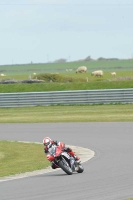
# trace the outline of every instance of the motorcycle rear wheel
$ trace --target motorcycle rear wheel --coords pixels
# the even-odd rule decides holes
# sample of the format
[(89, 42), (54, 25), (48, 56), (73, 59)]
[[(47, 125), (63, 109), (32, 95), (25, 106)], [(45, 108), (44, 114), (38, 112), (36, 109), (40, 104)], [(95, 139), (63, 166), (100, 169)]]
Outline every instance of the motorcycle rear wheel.
[(72, 175), (72, 173), (73, 173), (71, 168), (66, 165), (64, 165), (66, 164), (61, 161), (59, 161), (58, 164), (62, 170), (68, 174), (68, 175)]

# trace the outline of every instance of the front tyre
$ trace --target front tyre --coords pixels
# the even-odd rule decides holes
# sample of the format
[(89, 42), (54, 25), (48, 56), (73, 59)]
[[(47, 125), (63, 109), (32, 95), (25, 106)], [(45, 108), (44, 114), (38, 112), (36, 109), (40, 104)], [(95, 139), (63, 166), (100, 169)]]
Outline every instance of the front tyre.
[(82, 173), (84, 170), (83, 166), (80, 164), (78, 166), (78, 170), (75, 170), (79, 173)]
[(68, 166), (67, 166), (62, 160), (58, 162), (58, 164), (62, 170), (68, 174), (68, 175), (72, 175), (72, 169)]

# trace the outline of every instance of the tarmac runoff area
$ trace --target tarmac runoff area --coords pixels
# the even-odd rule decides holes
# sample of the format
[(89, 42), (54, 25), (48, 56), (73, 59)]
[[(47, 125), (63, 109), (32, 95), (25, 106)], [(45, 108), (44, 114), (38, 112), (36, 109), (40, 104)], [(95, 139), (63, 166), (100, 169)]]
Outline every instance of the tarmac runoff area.
[[(54, 169), (54, 170), (50, 167), (52, 166), (50, 166), (46, 168), (41, 170), (36, 170), (32, 172), (27, 172), (23, 173), (10, 176), (8, 176), (0, 178), (0, 182), (13, 180), (22, 178), (26, 178), (27, 177), (39, 175), (47, 173), (54, 172), (58, 170), (62, 170), (60, 168), (58, 169)], [(95, 156), (95, 152), (87, 148), (84, 148), (76, 146), (67, 145), (65, 146), (69, 146), (74, 151), (76, 155), (80, 157), (81, 163), (87, 162), (88, 161)], [(27, 143), (31, 143), (29, 142), (24, 142)], [(24, 141), (20, 141), (18, 142), (22, 142)], [(39, 143), (37, 144), (41, 144), (43, 143)]]

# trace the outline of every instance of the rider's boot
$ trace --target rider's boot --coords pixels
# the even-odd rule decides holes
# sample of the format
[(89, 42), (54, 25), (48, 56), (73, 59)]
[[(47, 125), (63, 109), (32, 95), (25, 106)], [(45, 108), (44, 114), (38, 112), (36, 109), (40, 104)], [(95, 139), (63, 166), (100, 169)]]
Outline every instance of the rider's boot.
[(77, 161), (81, 160), (80, 159), (78, 156), (74, 155), (75, 160)]

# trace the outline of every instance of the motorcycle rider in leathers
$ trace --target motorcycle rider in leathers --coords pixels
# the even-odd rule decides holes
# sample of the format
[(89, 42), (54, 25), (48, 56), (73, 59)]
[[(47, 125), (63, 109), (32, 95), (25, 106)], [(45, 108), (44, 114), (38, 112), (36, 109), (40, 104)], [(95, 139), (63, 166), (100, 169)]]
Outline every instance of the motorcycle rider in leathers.
[[(50, 147), (51, 149), (52, 145), (60, 146), (60, 142), (52, 140), (48, 137), (45, 137), (43, 140), (44, 148), (44, 152), (46, 155), (48, 160), (50, 160), (49, 149)], [(75, 155), (75, 154), (72, 150), (72, 149), (68, 147), (64, 147), (64, 151), (68, 152), (68, 153), (74, 157), (76, 161), (79, 161), (81, 159), (79, 157)], [(54, 170), (55, 169), (59, 167), (55, 164), (53, 163), (52, 162), (51, 166)]]

